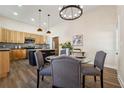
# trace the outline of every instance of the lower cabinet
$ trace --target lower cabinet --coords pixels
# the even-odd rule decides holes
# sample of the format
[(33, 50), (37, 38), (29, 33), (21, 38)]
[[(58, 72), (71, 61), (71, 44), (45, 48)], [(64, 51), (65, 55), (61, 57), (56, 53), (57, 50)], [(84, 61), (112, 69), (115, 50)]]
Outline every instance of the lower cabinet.
[(9, 51), (0, 51), (0, 78), (2, 78), (7, 77), (10, 67), (10, 60), (9, 57), (10, 59), (9, 55)]
[(16, 60), (25, 59), (26, 57), (26, 49), (13, 49), (15, 50), (11, 50), (10, 55), (10, 57), (11, 61)]

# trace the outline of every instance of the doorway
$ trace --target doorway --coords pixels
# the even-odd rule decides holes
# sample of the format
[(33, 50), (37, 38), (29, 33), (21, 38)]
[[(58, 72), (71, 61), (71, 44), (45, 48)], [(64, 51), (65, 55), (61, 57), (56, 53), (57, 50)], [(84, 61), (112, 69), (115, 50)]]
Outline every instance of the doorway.
[(58, 55), (59, 55), (59, 37), (53, 37), (52, 40), (52, 46), (54, 50), (55, 48), (55, 54)]
[(119, 56), (120, 52), (119, 54), (120, 48), (120, 19), (118, 15), (117, 21), (115, 35), (115, 45), (116, 43), (115, 49), (116, 55), (115, 56), (116, 68), (118, 71), (119, 67)]

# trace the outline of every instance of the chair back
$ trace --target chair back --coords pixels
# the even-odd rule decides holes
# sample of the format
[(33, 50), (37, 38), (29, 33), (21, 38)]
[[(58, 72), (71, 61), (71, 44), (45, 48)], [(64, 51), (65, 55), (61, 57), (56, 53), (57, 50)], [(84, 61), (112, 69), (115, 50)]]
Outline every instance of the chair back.
[(36, 62), (37, 68), (38, 69), (42, 68), (44, 66), (44, 62), (42, 52), (38, 50), (39, 51), (37, 51), (34, 53)]
[(81, 62), (78, 60), (74, 58), (67, 56), (63, 56), (65, 55), (58, 57), (54, 59), (52, 59), (52, 67), (53, 83), (53, 87), (69, 88), (77, 88), (81, 87)]
[(96, 54), (94, 62), (94, 66), (98, 67), (100, 70), (103, 70), (104, 66), (105, 59), (106, 57), (106, 53), (103, 51), (98, 51)]

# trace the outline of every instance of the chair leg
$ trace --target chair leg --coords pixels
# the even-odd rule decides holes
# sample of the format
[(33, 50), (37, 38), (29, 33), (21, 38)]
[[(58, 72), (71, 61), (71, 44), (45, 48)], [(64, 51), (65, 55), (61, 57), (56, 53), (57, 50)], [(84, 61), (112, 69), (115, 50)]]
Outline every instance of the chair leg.
[(103, 71), (101, 71), (100, 79), (101, 81), (101, 88), (105, 87), (103, 85)]
[(83, 88), (85, 88), (85, 75), (83, 75)]
[(44, 76), (42, 74), (42, 82), (44, 80)]
[(37, 88), (39, 88), (39, 70), (37, 70)]
[(96, 83), (96, 76), (94, 76), (94, 80)]

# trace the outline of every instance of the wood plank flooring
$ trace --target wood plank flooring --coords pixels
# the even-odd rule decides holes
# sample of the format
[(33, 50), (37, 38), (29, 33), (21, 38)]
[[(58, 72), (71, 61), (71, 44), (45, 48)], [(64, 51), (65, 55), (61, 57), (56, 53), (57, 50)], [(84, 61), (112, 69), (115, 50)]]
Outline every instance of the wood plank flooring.
[[(19, 61), (11, 62), (10, 68), (10, 72), (7, 78), (1, 79), (0, 80), (0, 87), (3, 88), (36, 88), (36, 82), (37, 78), (36, 71), (36, 67), (34, 67), (30, 65), (29, 64), (28, 60), (23, 60)], [(108, 68), (105, 68), (104, 73), (104, 87), (107, 88), (120, 88), (120, 85), (118, 81), (117, 76), (116, 70)], [(86, 83), (85, 81), (86, 88), (100, 88), (100, 80), (98, 76), (97, 78), (97, 82), (94, 82), (94, 78), (90, 76), (86, 76)], [(40, 81), (40, 88), (51, 88), (52, 80), (52, 78), (50, 77), (45, 77), (44, 81)]]

